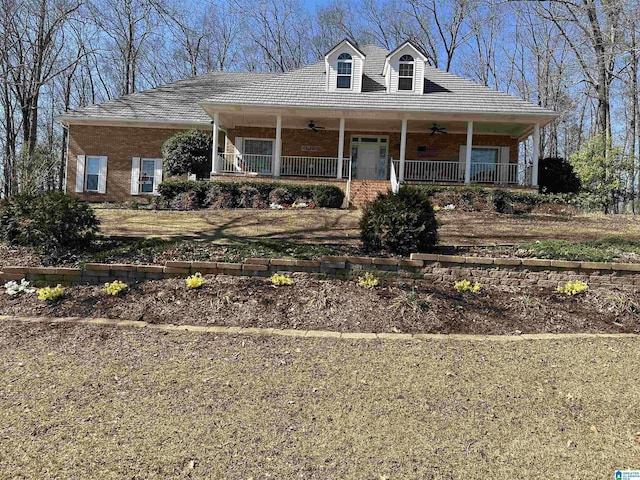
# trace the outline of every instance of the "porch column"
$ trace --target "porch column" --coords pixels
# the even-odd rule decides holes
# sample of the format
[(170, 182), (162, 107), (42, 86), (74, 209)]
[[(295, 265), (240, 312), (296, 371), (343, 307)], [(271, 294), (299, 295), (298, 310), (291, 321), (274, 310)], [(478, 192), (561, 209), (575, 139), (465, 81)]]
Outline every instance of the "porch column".
[(344, 141), (345, 119), (340, 117), (339, 137), (338, 150), (337, 173), (337, 179), (343, 179), (343, 167), (344, 145)]
[(473, 122), (469, 121), (467, 124), (467, 137), (466, 141), (465, 164), (465, 184), (471, 184), (471, 162), (472, 150), (473, 128)]
[(535, 125), (534, 123), (533, 140), (533, 153), (532, 176), (532, 187), (538, 187), (538, 171), (540, 152), (540, 126), (537, 122)]
[(211, 176), (220, 173), (222, 169), (220, 163), (218, 153), (219, 127), (219, 114), (214, 112), (212, 123), (212, 163)]
[(274, 150), (273, 165), (273, 177), (280, 177), (281, 167), (281, 139), (282, 121), (282, 116), (278, 114), (276, 124), (276, 134)]
[(407, 126), (407, 119), (403, 119), (402, 122), (401, 131), (400, 152), (399, 167), (398, 182), (401, 183), (404, 181), (405, 166), (406, 148)]

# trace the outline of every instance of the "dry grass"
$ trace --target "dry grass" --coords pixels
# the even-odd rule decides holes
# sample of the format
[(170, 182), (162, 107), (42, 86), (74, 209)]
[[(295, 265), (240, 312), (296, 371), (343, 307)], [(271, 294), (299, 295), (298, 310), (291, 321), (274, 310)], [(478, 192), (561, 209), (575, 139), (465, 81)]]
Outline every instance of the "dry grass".
[(519, 216), (488, 213), (454, 211), (439, 214), (442, 225), (439, 231), (442, 243), (450, 245), (477, 245), (526, 243), (530, 241), (551, 239), (573, 241), (599, 239), (612, 236), (633, 240), (640, 238), (640, 218), (632, 215), (606, 215), (599, 213), (584, 214), (568, 217), (537, 214)]
[[(102, 223), (101, 229), (106, 235), (144, 237), (193, 237), (223, 242), (262, 239), (284, 239), (315, 243), (354, 244), (359, 243), (359, 228), (360, 210), (323, 210), (274, 211), (268, 210), (207, 210), (188, 212), (109, 209), (98, 209), (97, 213)], [(542, 215), (517, 216), (475, 212), (454, 211), (437, 214), (442, 224), (440, 231), (441, 243), (445, 245), (479, 245), (524, 243), (528, 241), (550, 239), (578, 240), (599, 239), (614, 235), (628, 239), (640, 238), (640, 219), (630, 215), (614, 215), (588, 214), (565, 217)]]
[(194, 334), (162, 334), (158, 332), (85, 326), (0, 324), (0, 478), (251, 478), (358, 479), (403, 478), (442, 479), (533, 478), (609, 479), (617, 468), (640, 468), (640, 447), (633, 438), (640, 428), (637, 399), (640, 394), (640, 352), (636, 341), (615, 339), (515, 342), (434, 341), (430, 342), (367, 342)]
[(264, 239), (283, 239), (327, 243), (356, 242), (359, 236), (358, 223), (360, 216), (359, 211), (331, 210), (294, 210), (283, 211), (242, 209), (232, 210), (166, 211), (131, 210), (113, 209), (97, 209), (96, 213), (101, 222), (101, 230), (105, 235), (140, 237), (194, 237), (217, 241), (230, 241)]

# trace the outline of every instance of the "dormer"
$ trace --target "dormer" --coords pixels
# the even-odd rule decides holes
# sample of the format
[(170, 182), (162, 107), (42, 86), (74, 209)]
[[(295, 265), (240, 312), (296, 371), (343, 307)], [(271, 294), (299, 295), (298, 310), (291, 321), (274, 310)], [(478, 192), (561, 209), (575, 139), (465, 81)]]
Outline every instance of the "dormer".
[(385, 78), (387, 93), (423, 94), (424, 90), (425, 65), (427, 58), (418, 47), (416, 47), (411, 41), (406, 41), (386, 56), (383, 74)]
[(360, 93), (362, 88), (362, 79), (364, 68), (365, 54), (352, 42), (346, 39), (335, 46), (325, 55), (326, 79), (326, 88), (328, 92), (351, 92)]

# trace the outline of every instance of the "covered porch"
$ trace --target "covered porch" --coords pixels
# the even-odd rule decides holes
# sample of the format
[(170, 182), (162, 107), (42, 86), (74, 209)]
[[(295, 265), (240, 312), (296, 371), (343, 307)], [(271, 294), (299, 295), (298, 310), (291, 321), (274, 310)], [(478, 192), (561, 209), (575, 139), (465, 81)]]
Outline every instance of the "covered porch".
[[(243, 106), (231, 110), (227, 108), (209, 112), (212, 117), (212, 137), (219, 150), (212, 160), (211, 175), (237, 175), (348, 180), (376, 180), (457, 184), (484, 184), (538, 187), (539, 128), (548, 122), (548, 118), (497, 117), (474, 114), (465, 117), (411, 112), (382, 112), (378, 115), (361, 111), (287, 109), (277, 112)], [(522, 155), (520, 145), (532, 135), (533, 139), (527, 156)]]

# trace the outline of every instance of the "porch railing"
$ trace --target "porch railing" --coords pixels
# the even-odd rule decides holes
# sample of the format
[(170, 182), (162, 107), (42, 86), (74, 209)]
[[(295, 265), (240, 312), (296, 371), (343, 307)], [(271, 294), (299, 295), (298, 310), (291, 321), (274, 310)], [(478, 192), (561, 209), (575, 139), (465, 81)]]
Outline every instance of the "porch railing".
[(273, 171), (273, 155), (268, 155), (244, 154), (225, 153), (218, 155), (222, 161), (222, 173), (257, 174), (271, 175)]
[[(429, 161), (405, 160), (404, 181), (448, 182), (457, 183), (465, 182), (465, 164), (457, 161)], [(531, 185), (531, 168), (516, 164), (472, 163), (470, 183), (486, 183), (510, 185)], [(401, 170), (399, 160), (392, 160), (397, 173)]]
[[(336, 178), (338, 170), (338, 158), (334, 157), (291, 156), (282, 156), (281, 175), (286, 176), (319, 177)], [(345, 158), (343, 161), (343, 179), (348, 171), (349, 160)]]

